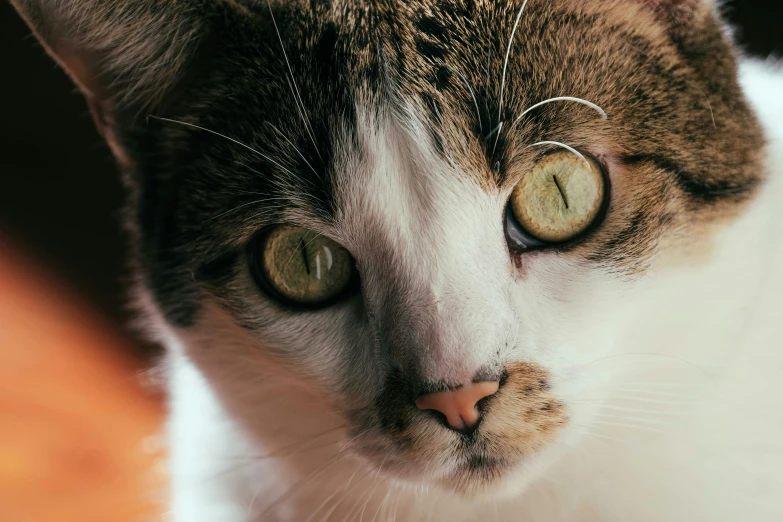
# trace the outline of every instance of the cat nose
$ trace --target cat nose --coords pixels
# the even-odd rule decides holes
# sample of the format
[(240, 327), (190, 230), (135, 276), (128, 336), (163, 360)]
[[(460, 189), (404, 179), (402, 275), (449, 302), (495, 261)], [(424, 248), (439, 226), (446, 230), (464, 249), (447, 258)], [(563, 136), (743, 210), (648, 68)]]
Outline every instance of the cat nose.
[(496, 393), (499, 388), (499, 381), (481, 382), (467, 384), (456, 389), (423, 395), (416, 399), (416, 406), (422, 410), (433, 410), (439, 412), (445, 416), (447, 425), (452, 430), (464, 433), (471, 433), (476, 427), (480, 419), (480, 414), (477, 405), (480, 400)]

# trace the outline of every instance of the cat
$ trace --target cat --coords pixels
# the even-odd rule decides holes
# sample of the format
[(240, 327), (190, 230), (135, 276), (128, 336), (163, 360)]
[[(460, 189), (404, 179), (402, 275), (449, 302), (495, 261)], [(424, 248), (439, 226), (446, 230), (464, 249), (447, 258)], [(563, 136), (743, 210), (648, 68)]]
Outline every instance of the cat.
[(80, 86), (130, 190), (127, 217), (138, 276), (137, 300), (152, 334), (168, 348), (164, 366), (170, 395), (171, 517), (175, 522), (342, 521), (783, 521), (783, 320), (783, 185), (783, 74), (772, 65), (741, 58), (712, 0), (175, 0), (11, 0), (49, 52)]

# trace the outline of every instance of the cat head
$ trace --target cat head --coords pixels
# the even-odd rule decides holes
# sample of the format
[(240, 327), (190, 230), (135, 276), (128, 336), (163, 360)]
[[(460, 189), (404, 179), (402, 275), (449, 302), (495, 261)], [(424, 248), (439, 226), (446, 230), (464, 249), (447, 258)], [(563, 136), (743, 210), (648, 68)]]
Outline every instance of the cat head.
[[(739, 210), (758, 184), (762, 136), (736, 82), (735, 54), (711, 2), (694, 0), (488, 1), (226, 1), (12, 0), (49, 50), (87, 94), (98, 124), (124, 168), (132, 193), (129, 215), (143, 284), (151, 296), (148, 314), (162, 319), (241, 423), (260, 437), (271, 424), (332, 415), (345, 422), (349, 451), (400, 480), (434, 483), (466, 495), (498, 490), (511, 477), (530, 476), (591, 422), (578, 399), (598, 385), (588, 366), (611, 352), (638, 281), (709, 241), (711, 224)], [(315, 396), (283, 419), (268, 420), (262, 406), (278, 387)]]

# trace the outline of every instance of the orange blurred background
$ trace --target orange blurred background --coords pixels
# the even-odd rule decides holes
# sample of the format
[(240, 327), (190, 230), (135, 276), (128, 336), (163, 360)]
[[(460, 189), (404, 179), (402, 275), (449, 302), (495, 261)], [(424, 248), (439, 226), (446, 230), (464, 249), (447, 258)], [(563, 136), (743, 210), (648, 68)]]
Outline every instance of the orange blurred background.
[[(167, 496), (165, 451), (161, 435), (164, 399), (161, 390), (151, 386), (149, 370), (160, 350), (128, 330), (126, 249), (119, 216), (123, 195), (111, 156), (94, 130), (85, 104), (68, 79), (43, 52), (7, 2), (0, 0), (0, 61), (4, 77), (0, 85), (0, 363), (0, 522), (138, 522), (162, 519)], [(733, 0), (724, 6), (747, 50), (762, 57), (783, 52), (783, 3), (778, 0)]]
[(143, 362), (131, 356), (134, 350), (88, 307), (63, 292), (57, 285), (20, 258), (5, 253), (0, 259), (0, 438), (0, 519), (4, 522), (107, 522), (136, 522), (159, 519), (166, 494), (165, 463), (161, 433), (162, 399), (149, 384), (144, 385)]

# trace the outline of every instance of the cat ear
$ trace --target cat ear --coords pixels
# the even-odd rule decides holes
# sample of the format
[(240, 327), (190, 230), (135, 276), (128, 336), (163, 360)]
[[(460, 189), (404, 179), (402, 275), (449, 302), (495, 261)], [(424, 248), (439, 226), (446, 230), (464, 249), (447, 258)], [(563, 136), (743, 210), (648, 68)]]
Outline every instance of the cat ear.
[(46, 49), (69, 74), (85, 95), (100, 127), (106, 124), (105, 113), (137, 112), (154, 107), (160, 103), (182, 74), (185, 64), (202, 34), (203, 16), (196, 14), (196, 9), (189, 1), (150, 0), (11, 0)]

